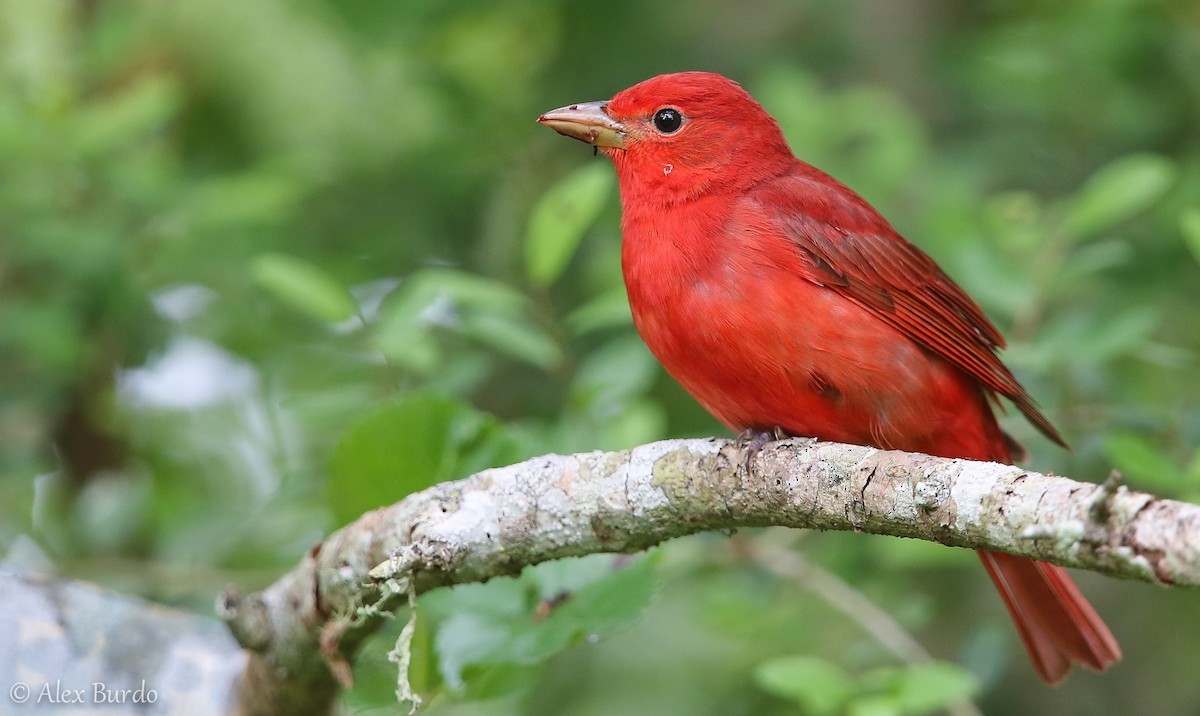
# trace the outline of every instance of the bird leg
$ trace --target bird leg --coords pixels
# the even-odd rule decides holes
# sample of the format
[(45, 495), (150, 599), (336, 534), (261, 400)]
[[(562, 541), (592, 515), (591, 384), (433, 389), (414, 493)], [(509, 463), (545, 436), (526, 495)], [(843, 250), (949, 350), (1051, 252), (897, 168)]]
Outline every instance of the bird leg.
[(774, 441), (783, 439), (790, 436), (779, 426), (774, 426), (770, 431), (761, 431), (753, 428), (749, 428), (739, 433), (735, 441), (735, 446), (739, 449), (744, 451), (742, 465), (743, 469), (748, 471), (750, 463), (765, 446)]

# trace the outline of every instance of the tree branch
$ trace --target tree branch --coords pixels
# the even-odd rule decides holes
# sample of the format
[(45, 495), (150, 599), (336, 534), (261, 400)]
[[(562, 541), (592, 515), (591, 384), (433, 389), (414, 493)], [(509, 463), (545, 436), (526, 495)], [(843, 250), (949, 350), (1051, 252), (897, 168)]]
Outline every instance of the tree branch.
[(1003, 551), (1113, 576), (1168, 584), (1200, 586), (1200, 506), (1157, 498), (1107, 482), (1098, 486), (1015, 467), (799, 439), (771, 443), (745, 465), (743, 452), (727, 440), (668, 440), (620, 452), (546, 456), (438, 485), (365, 515), (315, 547), (294, 570), (263, 592), (247, 597), (231, 592), (224, 596), (220, 609), (241, 643), (252, 652), (242, 691), (242, 713), (325, 713), (349, 674), (347, 659), (390, 611), (404, 604), (410, 583), (420, 593), (437, 587), (519, 573), (523, 567), (561, 557), (640, 550), (671, 538), (709, 530), (770, 526), (860, 531), (923, 539), (954, 546)]

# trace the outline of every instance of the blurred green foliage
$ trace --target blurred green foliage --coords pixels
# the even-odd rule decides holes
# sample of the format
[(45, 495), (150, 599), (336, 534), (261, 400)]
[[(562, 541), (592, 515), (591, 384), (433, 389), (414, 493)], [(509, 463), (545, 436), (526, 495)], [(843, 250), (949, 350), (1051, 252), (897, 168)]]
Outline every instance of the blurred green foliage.
[(817, 657), (793, 656), (774, 659), (761, 663), (755, 672), (755, 679), (766, 691), (796, 702), (807, 712), (816, 716), (844, 713), (854, 716), (898, 716), (902, 714), (923, 714), (942, 710), (953, 701), (970, 697), (977, 688), (975, 679), (962, 667), (942, 662), (909, 665), (905, 670), (892, 667), (879, 667), (853, 680), (836, 665)]
[[(610, 167), (532, 122), (543, 109), (600, 98), (658, 72), (706, 68), (738, 78), (779, 119), (796, 152), (859, 190), (968, 289), (1012, 340), (1005, 356), (1076, 448), (1059, 452), (1014, 417), (1005, 424), (1034, 449), (1034, 466), (1086, 479), (1120, 467), (1134, 487), (1200, 500), (1200, 71), (1200, 11), (1188, 0), (960, 4), (934, 0), (738, 4), (714, 0), (689, 7), (618, 0), (602, 5), (503, 0), (490, 3), (239, 0), (0, 0), (0, 551), (8, 565), (57, 571), (206, 611), (221, 585), (263, 586), (338, 524), (425, 485), (544, 452), (623, 448), (662, 437), (723, 433), (658, 367), (634, 334), (620, 284), (618, 210)], [(739, 560), (722, 535), (682, 540), (615, 572), (604, 558), (547, 566), (516, 579), (427, 596), (414, 675), (437, 713), (923, 714), (972, 692), (987, 713), (1195, 713), (1200, 707), (1191, 637), (1200, 627), (1194, 596), (1086, 577), (1080, 579), (1125, 646), (1126, 661), (1103, 678), (1081, 673), (1055, 691), (1036, 684), (998, 602), (970, 554), (906, 541), (827, 534), (803, 539), (805, 553), (884, 607), (943, 661), (905, 666), (813, 594)], [(371, 644), (349, 705), (386, 708), (392, 700), (386, 637)], [(537, 613), (565, 588), (573, 594), (546, 618)]]

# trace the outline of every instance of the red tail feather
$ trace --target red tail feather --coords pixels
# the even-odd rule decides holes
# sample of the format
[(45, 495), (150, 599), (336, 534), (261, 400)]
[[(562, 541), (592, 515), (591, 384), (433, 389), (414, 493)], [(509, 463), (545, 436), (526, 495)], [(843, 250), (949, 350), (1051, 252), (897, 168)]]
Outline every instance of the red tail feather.
[(1111, 633), (1062, 568), (1046, 563), (1001, 553), (978, 551), (979, 555), (1003, 598), (1036, 670), (1041, 678), (1051, 684), (1057, 684), (1066, 676), (1074, 661), (1100, 672), (1121, 658), (1120, 648)]

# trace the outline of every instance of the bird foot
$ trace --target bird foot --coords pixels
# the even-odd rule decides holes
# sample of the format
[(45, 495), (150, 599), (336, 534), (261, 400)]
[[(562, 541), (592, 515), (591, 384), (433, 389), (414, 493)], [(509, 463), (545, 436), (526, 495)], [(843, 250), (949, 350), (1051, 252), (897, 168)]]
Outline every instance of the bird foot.
[(752, 428), (742, 431), (735, 440), (735, 446), (743, 451), (742, 469), (748, 470), (750, 463), (765, 446), (771, 442), (789, 437), (780, 426), (775, 426), (771, 431), (760, 431)]

